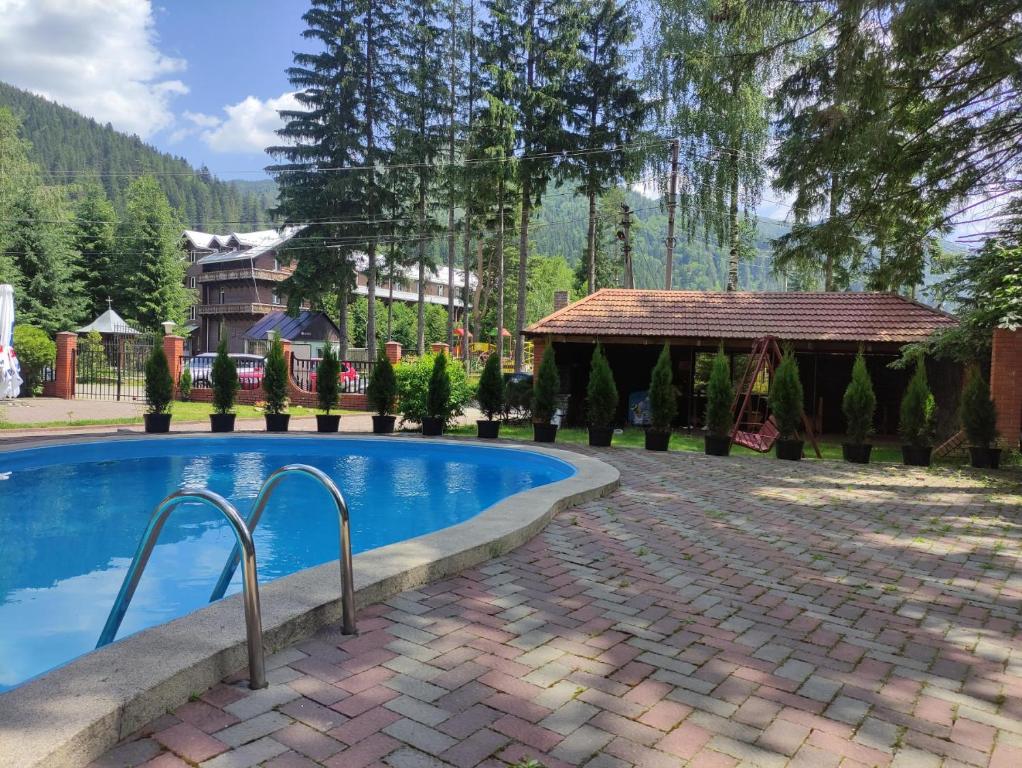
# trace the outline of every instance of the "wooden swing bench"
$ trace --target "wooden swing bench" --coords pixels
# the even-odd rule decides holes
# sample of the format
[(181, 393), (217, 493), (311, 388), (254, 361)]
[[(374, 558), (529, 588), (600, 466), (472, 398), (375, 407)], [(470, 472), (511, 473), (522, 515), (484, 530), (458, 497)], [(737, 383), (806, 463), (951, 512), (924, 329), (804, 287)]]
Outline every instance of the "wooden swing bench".
[[(757, 381), (764, 370), (771, 378), (782, 357), (776, 337), (766, 336), (755, 341), (749, 360), (739, 386), (736, 390), (736, 397), (732, 407), (734, 418), (731, 436), (732, 442), (760, 453), (766, 453), (772, 449), (781, 434), (772, 415), (756, 425), (751, 409), (753, 393)], [(807, 416), (803, 414), (803, 428), (805, 437), (812, 445), (818, 458), (822, 456)]]

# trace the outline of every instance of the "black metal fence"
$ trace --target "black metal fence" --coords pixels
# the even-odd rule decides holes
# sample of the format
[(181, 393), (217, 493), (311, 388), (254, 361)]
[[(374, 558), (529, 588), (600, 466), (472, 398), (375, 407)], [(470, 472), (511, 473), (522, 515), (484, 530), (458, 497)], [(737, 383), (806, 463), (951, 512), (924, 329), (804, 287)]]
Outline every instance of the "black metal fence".
[[(365, 361), (341, 361), (339, 379), (341, 392), (348, 393), (357, 393), (364, 392), (372, 371), (373, 362)], [(292, 356), (291, 361), (291, 375), (297, 386), (306, 391), (315, 391), (318, 367), (321, 359), (305, 359)]]
[[(191, 357), (185, 356), (181, 358), (181, 369), (182, 373), (187, 369), (190, 374), (193, 388), (212, 388), (212, 369), (216, 354), (206, 353)], [(241, 390), (251, 390), (258, 389), (261, 385), (264, 373), (264, 359), (254, 355), (235, 356), (231, 355), (237, 370)]]
[(74, 354), (75, 376), (75, 397), (83, 399), (99, 399), (123, 401), (142, 401), (145, 397), (145, 386), (144, 371), (146, 361), (152, 351), (154, 344), (160, 343), (160, 336), (156, 333), (147, 333), (106, 335), (98, 338), (94, 335), (80, 337)]

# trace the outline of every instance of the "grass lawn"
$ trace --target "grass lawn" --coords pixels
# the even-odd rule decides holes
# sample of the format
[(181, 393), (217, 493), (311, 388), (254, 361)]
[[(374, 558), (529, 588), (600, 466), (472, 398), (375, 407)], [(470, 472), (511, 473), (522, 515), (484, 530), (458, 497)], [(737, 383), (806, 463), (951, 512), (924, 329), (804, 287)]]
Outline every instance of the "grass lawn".
[[(671, 438), (670, 451), (703, 452), (703, 437), (674, 433)], [(623, 433), (614, 435), (613, 446), (627, 448), (644, 448), (644, 430), (635, 428), (626, 428)], [(874, 446), (871, 458), (871, 462), (902, 462), (900, 447), (896, 445), (885, 444)], [(532, 424), (502, 424), (500, 434), (502, 438), (531, 441), (533, 437)], [(557, 442), (568, 444), (588, 444), (588, 430), (581, 428), (561, 428), (557, 434)], [(820, 448), (823, 458), (829, 460), (842, 460), (842, 452), (840, 443), (820, 442)], [(732, 456), (767, 456), (772, 458), (773, 454), (760, 454), (740, 446), (732, 446)], [(475, 435), (477, 428), (473, 425), (455, 428), (449, 431), (454, 434)], [(807, 458), (816, 459), (811, 447), (806, 445)]]
[[(0, 410), (0, 430), (29, 429), (36, 429), (54, 427), (65, 427), (126, 425), (143, 424), (143, 406), (140, 402), (137, 415), (123, 418), (63, 420), (45, 422), (17, 423), (4, 421)], [(212, 411), (211, 403), (195, 402), (175, 402), (172, 407), (173, 419), (179, 423), (183, 422), (208, 421), (208, 416)], [(262, 417), (263, 412), (260, 408), (250, 405), (236, 405), (235, 410), (239, 419), (257, 419)], [(294, 417), (310, 417), (319, 412), (315, 409), (298, 406), (293, 406), (287, 411)], [(344, 414), (361, 413), (356, 411), (337, 410), (333, 413)]]

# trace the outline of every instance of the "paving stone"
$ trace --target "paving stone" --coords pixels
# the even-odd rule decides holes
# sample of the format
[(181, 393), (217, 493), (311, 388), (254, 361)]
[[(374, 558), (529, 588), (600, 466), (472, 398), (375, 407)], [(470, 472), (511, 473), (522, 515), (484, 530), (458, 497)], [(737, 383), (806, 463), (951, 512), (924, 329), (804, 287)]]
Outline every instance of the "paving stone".
[(438, 755), (456, 745), (456, 740), (432, 728), (409, 719), (403, 718), (383, 728), (383, 732), (395, 739), (411, 745), (430, 754)]
[(215, 737), (226, 744), (235, 747), (253, 741), (290, 725), (293, 721), (289, 718), (277, 712), (267, 712), (216, 733)]
[(586, 759), (598, 752), (616, 736), (593, 726), (584, 725), (575, 730), (552, 749), (550, 754), (554, 757), (574, 765), (582, 765)]
[(246, 720), (274, 709), (279, 706), (300, 696), (300, 694), (288, 685), (282, 684), (275, 686), (271, 686), (261, 690), (253, 691), (246, 697), (230, 704), (226, 705), (223, 709), (241, 720)]
[(244, 745), (200, 764), (201, 768), (250, 768), (266, 761), (286, 751), (287, 747), (270, 737), (266, 737)]

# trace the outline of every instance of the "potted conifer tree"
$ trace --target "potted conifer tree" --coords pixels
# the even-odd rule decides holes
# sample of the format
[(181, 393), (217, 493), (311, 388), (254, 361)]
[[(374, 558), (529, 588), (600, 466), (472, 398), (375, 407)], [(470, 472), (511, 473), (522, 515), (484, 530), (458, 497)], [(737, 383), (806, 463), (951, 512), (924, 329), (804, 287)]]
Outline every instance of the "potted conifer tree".
[(331, 345), (327, 344), (324, 348), (320, 362), (317, 367), (316, 389), (318, 406), (324, 413), (316, 415), (317, 431), (321, 433), (334, 433), (338, 432), (341, 415), (330, 413), (336, 407), (339, 399), (339, 385), (340, 367), (338, 359)]
[(487, 418), (477, 421), (477, 434), (479, 438), (497, 438), (499, 434), (500, 421), (493, 418), (503, 412), (505, 404), (505, 386), (501, 370), (499, 355), (490, 355), (487, 359), (480, 377), (477, 393), (477, 400), (480, 409)]
[(706, 455), (721, 456), (728, 456), (731, 448), (731, 430), (733, 422), (732, 410), (734, 402), (734, 390), (731, 378), (729, 359), (721, 346), (714, 357), (707, 386), (706, 425), (707, 433), (704, 439), (704, 450)]
[(1001, 453), (1001, 448), (991, 447), (998, 437), (996, 407), (990, 396), (988, 384), (978, 369), (972, 369), (962, 396), (960, 411), (960, 420), (968, 438), (971, 466), (978, 468), (999, 468)]
[(560, 386), (560, 380), (552, 344), (547, 341), (537, 375), (533, 391), (532, 411), (535, 442), (551, 443), (556, 441), (557, 425), (552, 423), (556, 410), (558, 393)]
[(803, 389), (800, 379), (797, 361), (792, 351), (788, 348), (783, 355), (780, 363), (775, 370), (768, 397), (771, 411), (779, 433), (776, 443), (776, 455), (778, 459), (793, 460), (801, 460), (805, 441), (799, 439), (799, 431), (803, 418)]
[(171, 419), (170, 409), (173, 398), (173, 379), (170, 373), (168, 362), (161, 342), (158, 339), (144, 365), (146, 411), (144, 415), (145, 433), (168, 433)]
[(397, 398), (397, 384), (396, 375), (392, 364), (386, 354), (382, 352), (372, 370), (365, 394), (369, 405), (375, 413), (372, 417), (374, 434), (393, 434), (396, 418), (394, 414)]
[(234, 431), (236, 415), (233, 411), (237, 394), (240, 384), (236, 365), (233, 359), (228, 356), (226, 336), (220, 340), (215, 358), (212, 365), (211, 374), (213, 412), (210, 416), (211, 431), (215, 433)]
[(265, 414), (266, 432), (288, 432), (290, 414), (286, 413), (288, 402), (288, 378), (289, 374), (281, 340), (279, 334), (274, 333), (270, 349), (265, 361), (264, 375), (262, 382), (265, 398)]
[(447, 421), (450, 416), (451, 385), (447, 370), (447, 355), (442, 352), (435, 357), (426, 396), (426, 414), (422, 420), (422, 435), (427, 436), (438, 436), (442, 434)]
[(613, 426), (618, 406), (618, 392), (611, 368), (601, 345), (598, 342), (592, 355), (587, 390), (587, 410), (589, 445), (597, 447), (609, 447), (612, 441), (614, 428)]
[(653, 369), (648, 393), (650, 405), (650, 424), (645, 433), (645, 449), (655, 451), (666, 451), (669, 447), (672, 424), (677, 412), (677, 398), (673, 383), (673, 372), (669, 345), (665, 344)]
[(866, 439), (873, 429), (873, 422), (876, 406), (876, 398), (863, 353), (860, 348), (853, 365), (851, 379), (843, 397), (842, 406), (846, 421), (846, 429), (849, 441), (842, 444), (842, 451), (844, 460), (852, 463), (869, 464), (872, 446)]
[(935, 415), (935, 401), (928, 387), (924, 360), (921, 355), (916, 361), (915, 371), (906, 389), (900, 405), (899, 432), (903, 440), (902, 451), (904, 464), (911, 466), (929, 466), (931, 462), (933, 428)]

